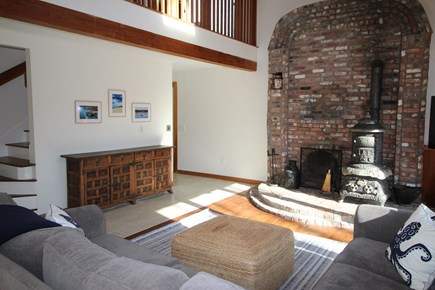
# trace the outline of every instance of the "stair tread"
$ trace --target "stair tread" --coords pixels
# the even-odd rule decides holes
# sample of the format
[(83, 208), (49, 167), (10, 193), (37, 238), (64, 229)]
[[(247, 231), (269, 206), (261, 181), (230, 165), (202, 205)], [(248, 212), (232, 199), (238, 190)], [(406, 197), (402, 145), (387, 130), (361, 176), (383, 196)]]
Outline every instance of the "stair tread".
[(26, 148), (28, 149), (30, 145), (30, 143), (28, 142), (18, 142), (16, 143), (12, 143), (4, 144), (7, 146), (18, 147), (22, 148)]
[(35, 166), (35, 164), (29, 162), (29, 160), (13, 157), (7, 156), (3, 156), (5, 157), (0, 157), (0, 164), (4, 164), (13, 166), (18, 167), (28, 167)]
[(34, 179), (27, 179), (23, 180), (21, 178), (20, 180), (7, 177), (3, 176), (0, 175), (0, 182), (34, 182), (38, 180)]

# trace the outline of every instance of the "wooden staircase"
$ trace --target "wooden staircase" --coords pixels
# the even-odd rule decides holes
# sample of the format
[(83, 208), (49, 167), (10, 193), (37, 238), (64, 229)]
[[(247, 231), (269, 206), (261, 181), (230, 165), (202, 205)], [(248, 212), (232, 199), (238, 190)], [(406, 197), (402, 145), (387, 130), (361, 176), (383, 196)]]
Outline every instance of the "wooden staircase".
[[(30, 144), (27, 140), (26, 142), (11, 143), (5, 144), (8, 148), (8, 156), (0, 157), (0, 182), (32, 182), (36, 181), (35, 176), (35, 170), (36, 164), (29, 162), (29, 148)], [(24, 131), (28, 134), (28, 129)]]

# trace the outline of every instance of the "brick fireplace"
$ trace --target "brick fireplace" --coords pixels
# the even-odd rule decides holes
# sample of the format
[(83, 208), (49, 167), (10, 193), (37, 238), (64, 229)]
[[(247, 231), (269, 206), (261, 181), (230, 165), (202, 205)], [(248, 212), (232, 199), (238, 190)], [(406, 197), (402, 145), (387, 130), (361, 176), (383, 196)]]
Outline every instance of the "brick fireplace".
[[(380, 123), (384, 127), (382, 163), (389, 167), (393, 173), (395, 183), (421, 186), (422, 157), (424, 144), (424, 122), (428, 76), (430, 39), (432, 31), (426, 15), (418, 0), (331, 0), (316, 3), (299, 8), (282, 17), (275, 27), (269, 47), (268, 148), (274, 148), (278, 155), (276, 159), (277, 172), (282, 172), (287, 159), (300, 160), (301, 148), (341, 150), (343, 166), (351, 161), (352, 141), (352, 128), (362, 119), (369, 117), (372, 61), (378, 58), (384, 62), (381, 100)], [(282, 89), (273, 89), (273, 76), (282, 74)]]

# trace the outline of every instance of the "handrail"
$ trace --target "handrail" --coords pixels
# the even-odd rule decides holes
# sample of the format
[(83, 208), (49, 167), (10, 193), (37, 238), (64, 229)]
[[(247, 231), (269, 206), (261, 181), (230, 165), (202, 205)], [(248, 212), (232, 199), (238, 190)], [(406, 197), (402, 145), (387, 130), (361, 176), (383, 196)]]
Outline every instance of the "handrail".
[(1, 86), (18, 77), (26, 73), (26, 62), (23, 62), (1, 73), (0, 74), (0, 86)]
[(185, 22), (194, 24), (194, 25), (208, 30), (251, 45), (256, 45), (256, 34), (257, 0), (124, 0), (178, 19)]

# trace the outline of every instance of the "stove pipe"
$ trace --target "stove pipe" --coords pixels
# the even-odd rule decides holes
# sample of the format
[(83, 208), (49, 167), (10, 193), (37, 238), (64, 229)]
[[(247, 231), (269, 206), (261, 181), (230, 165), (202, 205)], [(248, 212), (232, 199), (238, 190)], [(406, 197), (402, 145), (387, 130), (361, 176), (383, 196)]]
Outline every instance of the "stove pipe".
[(382, 90), (383, 68), (383, 61), (377, 59), (372, 62), (372, 77), (371, 81), (370, 102), (370, 115), (371, 119), (376, 123), (374, 124), (379, 124), (380, 116), (380, 112), (381, 96)]

